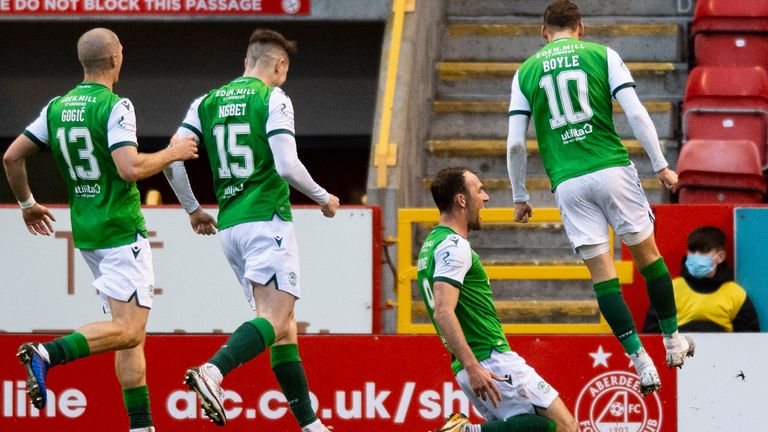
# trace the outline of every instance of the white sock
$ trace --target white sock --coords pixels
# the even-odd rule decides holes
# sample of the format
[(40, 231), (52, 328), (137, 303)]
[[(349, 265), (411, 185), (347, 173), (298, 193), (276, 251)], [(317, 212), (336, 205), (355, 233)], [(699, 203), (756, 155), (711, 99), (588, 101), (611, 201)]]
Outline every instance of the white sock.
[(146, 427), (148, 428), (144, 428), (130, 429), (130, 432), (155, 432), (155, 428), (153, 427)]
[(325, 428), (322, 422), (318, 419), (316, 421), (310, 424), (305, 426), (302, 428), (302, 432), (325, 432)]
[(46, 350), (42, 343), (36, 345), (36, 347), (38, 351), (45, 361), (50, 364), (50, 359), (48, 351)]
[(471, 424), (467, 424), (462, 427), (462, 428), (461, 432), (481, 432), (481, 428), (479, 424), (477, 425)]
[(205, 369), (205, 373), (217, 383), (221, 383), (223, 379), (223, 375), (217, 366), (213, 364), (209, 363), (205, 363), (202, 367)]

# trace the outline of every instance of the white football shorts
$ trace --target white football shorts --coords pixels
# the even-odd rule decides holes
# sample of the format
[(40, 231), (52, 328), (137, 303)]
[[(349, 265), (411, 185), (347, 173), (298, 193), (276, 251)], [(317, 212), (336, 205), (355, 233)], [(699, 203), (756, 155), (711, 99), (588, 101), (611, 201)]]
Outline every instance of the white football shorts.
[(151, 309), (153, 302), (154, 287), (155, 283), (151, 250), (149, 240), (137, 234), (137, 240), (131, 244), (110, 248), (91, 250), (81, 250), (82, 255), (89, 267), (95, 279), (93, 284), (99, 292), (103, 302), (104, 313), (111, 313), (108, 301), (109, 297), (122, 302), (135, 301), (139, 306)]
[(274, 280), (278, 290), (288, 293), (297, 298), (301, 297), (298, 247), (292, 222), (282, 220), (277, 215), (270, 221), (263, 221), (243, 223), (219, 231), (219, 238), (225, 255), (242, 286), (245, 296), (251, 306), (255, 311), (256, 305), (253, 296), (251, 283), (266, 285)]
[(609, 224), (616, 234), (621, 235), (644, 232), (652, 233), (654, 216), (643, 190), (634, 163), (627, 166), (608, 168), (567, 180), (557, 186), (555, 193), (555, 198), (567, 235), (575, 251), (579, 246), (603, 244), (609, 241), (608, 230)]
[(523, 414), (535, 414), (535, 408), (545, 409), (549, 408), (559, 395), (531, 366), (527, 365), (524, 359), (513, 351), (503, 352), (492, 351), (491, 357), (480, 362), (481, 366), (500, 376), (507, 378), (507, 381), (496, 381), (495, 383), (500, 391), (502, 400), (495, 408), (488, 396), (485, 401), (476, 396), (469, 383), (467, 372), (463, 369), (456, 375), (456, 379), (463, 391), (477, 411), (488, 421), (499, 420), (505, 420), (511, 417)]

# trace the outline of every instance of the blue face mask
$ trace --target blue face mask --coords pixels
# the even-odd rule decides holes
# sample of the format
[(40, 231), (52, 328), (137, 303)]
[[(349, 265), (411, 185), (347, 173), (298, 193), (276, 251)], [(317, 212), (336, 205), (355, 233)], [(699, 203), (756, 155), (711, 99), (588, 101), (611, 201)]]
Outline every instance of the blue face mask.
[(696, 254), (692, 254), (688, 253), (685, 263), (689, 273), (695, 278), (701, 279), (705, 277), (715, 269), (714, 257), (708, 255)]

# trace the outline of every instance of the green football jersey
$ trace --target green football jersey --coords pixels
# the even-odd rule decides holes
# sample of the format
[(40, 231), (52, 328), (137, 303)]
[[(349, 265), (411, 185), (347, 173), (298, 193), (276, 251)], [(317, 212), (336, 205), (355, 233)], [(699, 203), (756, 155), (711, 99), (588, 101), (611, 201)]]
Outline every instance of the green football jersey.
[[(455, 312), (467, 342), (477, 360), (481, 361), (491, 357), (492, 351), (505, 352), (510, 350), (495, 307), (488, 277), (477, 255), (472, 249), (468, 241), (447, 227), (439, 225), (432, 230), (424, 242), (418, 256), (417, 266), (418, 272), (418, 284), (430, 317), (446, 348), (450, 349), (440, 334), (440, 330), (434, 320), (434, 303), (433, 286), (436, 281), (448, 283), (459, 289), (459, 297)], [(452, 367), (454, 374), (458, 373), (464, 366), (452, 355)]]
[[(248, 222), (272, 220), (276, 213), (282, 220), (292, 220), (289, 198), (289, 185), (276, 171), (274, 160), (267, 137), (280, 133), (294, 134), (291, 102), (280, 89), (270, 88), (257, 78), (240, 77), (225, 85), (210, 92), (200, 100), (196, 110), (194, 103), (182, 126), (196, 133), (206, 149), (212, 169), (214, 186), (219, 206), (218, 225), (221, 229)], [(269, 118), (271, 101), (273, 106), (279, 98), (282, 108), (277, 110), (282, 115), (290, 114), (290, 120), (285, 128), (268, 130), (268, 123), (274, 124)]]
[(120, 98), (105, 86), (97, 83), (83, 82), (65, 95), (53, 99), (43, 111), (40, 118), (26, 129), (24, 134), (42, 147), (51, 151), (57, 166), (65, 181), (69, 199), (73, 239), (76, 248), (89, 250), (115, 247), (135, 242), (137, 234), (147, 237), (144, 219), (140, 209), (140, 195), (134, 182), (122, 180), (110, 152), (125, 146), (137, 146), (134, 110), (129, 100)]
[(630, 73), (616, 53), (605, 46), (572, 38), (564, 38), (550, 42), (522, 64), (515, 78), (509, 115), (532, 113), (541, 157), (553, 190), (563, 181), (610, 167), (630, 165), (627, 149), (622, 144), (614, 126), (612, 97), (622, 88), (634, 85)]

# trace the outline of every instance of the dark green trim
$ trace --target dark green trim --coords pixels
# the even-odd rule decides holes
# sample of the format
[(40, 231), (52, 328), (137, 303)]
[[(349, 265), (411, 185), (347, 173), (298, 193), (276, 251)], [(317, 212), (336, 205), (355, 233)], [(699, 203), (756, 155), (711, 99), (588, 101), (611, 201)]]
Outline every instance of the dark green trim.
[(457, 281), (450, 278), (440, 276), (434, 278), (434, 282), (444, 282), (449, 284), (459, 289), (463, 287), (462, 283)]
[(621, 90), (628, 87), (636, 87), (636, 84), (633, 82), (627, 82), (617, 87), (612, 93), (612, 97), (615, 98), (617, 93)]
[(293, 131), (286, 129), (276, 129), (267, 133), (267, 138), (269, 138), (275, 135), (282, 134), (288, 134), (295, 137), (295, 135)]
[(32, 141), (42, 150), (49, 150), (49, 146), (39, 139), (31, 132), (25, 129), (22, 134)]
[(134, 142), (126, 141), (122, 142), (120, 142), (113, 145), (109, 147), (110, 151), (111, 152), (112, 152), (120, 148), (130, 146), (138, 148), (138, 144)]
[(147, 384), (136, 388), (128, 389), (123, 390), (123, 396), (125, 405), (127, 408), (148, 406), (150, 401), (149, 396)]
[(593, 287), (595, 291), (598, 298), (608, 295), (613, 294), (621, 294), (621, 286), (618, 278), (614, 278), (602, 282), (596, 283)]
[(195, 134), (196, 134), (199, 140), (203, 142), (203, 137), (202, 132), (195, 127), (187, 123), (182, 123), (181, 126), (189, 130)]
[(271, 368), (273, 369), (281, 364), (301, 362), (298, 350), (298, 346), (295, 344), (287, 344), (283, 345), (272, 346), (270, 349)]
[(513, 111), (509, 111), (508, 116), (519, 115), (523, 115), (530, 116), (531, 114), (531, 112), (530, 111), (520, 110), (511, 110)]
[(275, 333), (274, 328), (271, 323), (267, 320), (263, 318), (257, 318), (246, 323), (250, 324), (255, 327), (257, 331), (261, 334), (264, 343), (266, 347), (270, 347), (274, 343), (275, 337)]
[(669, 277), (669, 272), (667, 267), (664, 262), (662, 256), (655, 261), (649, 265), (644, 268), (640, 270), (641, 275), (648, 281), (652, 281), (665, 276)]

